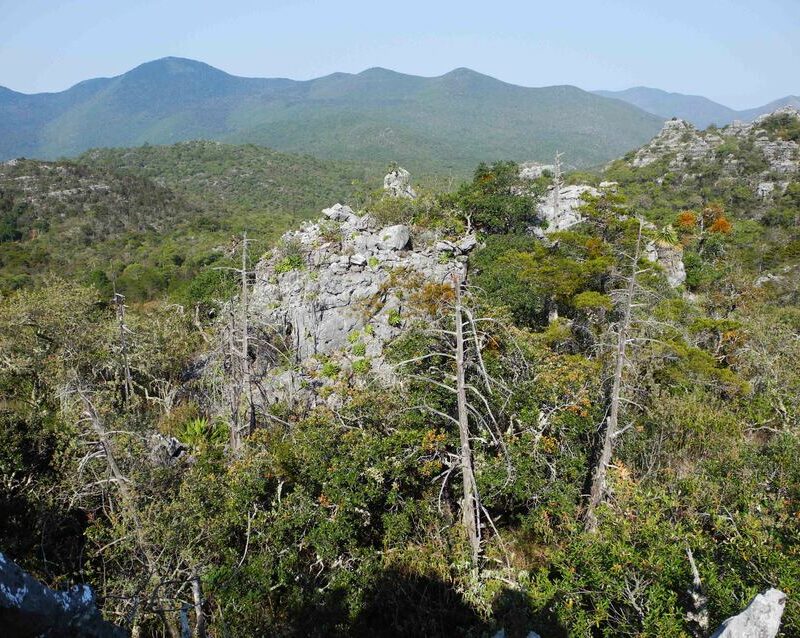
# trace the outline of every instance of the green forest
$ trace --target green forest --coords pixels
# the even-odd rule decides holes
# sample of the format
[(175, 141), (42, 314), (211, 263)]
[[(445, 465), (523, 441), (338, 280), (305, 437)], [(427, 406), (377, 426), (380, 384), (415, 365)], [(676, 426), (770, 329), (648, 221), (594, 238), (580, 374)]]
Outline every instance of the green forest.
[[(420, 175), (417, 198), (394, 198), (380, 189), (382, 172), (360, 165), (207, 142), (92, 151), (67, 162), (18, 161), (0, 166), (0, 532), (4, 554), (54, 590), (89, 583), (105, 619), (135, 636), (180, 636), (182, 623), (201, 636), (465, 636), (620, 637), (704, 637), (770, 586), (787, 594), (780, 636), (800, 637), (800, 177), (773, 175), (751, 139), (728, 138), (713, 154), (680, 166), (672, 153), (637, 168), (631, 154), (597, 171), (566, 174), (563, 182), (594, 187), (581, 197), (579, 223), (553, 233), (537, 207), (559, 175), (525, 180), (514, 161), (480, 164), (472, 178), (446, 186)], [(260, 329), (254, 307), (280, 312), (283, 298), (261, 299), (262, 291), (325, 277), (313, 255), (337, 252), (359, 273), (387, 273), (341, 352), (303, 358), (291, 348), (289, 332)], [(410, 249), (392, 253), (394, 261), (356, 260), (341, 247), (362, 231), (329, 218), (317, 224), (324, 245), (280, 237), (338, 201), (382, 227), (410, 228)], [(310, 401), (258, 400), (276, 374), (303, 379), (296, 392)], [(428, 281), (403, 266), (416, 253), (459, 275)], [(797, 120), (767, 119), (760, 134), (772, 140), (796, 140)], [(685, 280), (672, 286), (659, 255), (669, 254), (685, 267)], [(786, 184), (765, 198), (755, 188), (766, 176)], [(382, 330), (391, 331), (379, 359), (370, 349)], [(474, 234), (476, 247), (452, 248)], [(373, 318), (387, 312), (388, 328)]]

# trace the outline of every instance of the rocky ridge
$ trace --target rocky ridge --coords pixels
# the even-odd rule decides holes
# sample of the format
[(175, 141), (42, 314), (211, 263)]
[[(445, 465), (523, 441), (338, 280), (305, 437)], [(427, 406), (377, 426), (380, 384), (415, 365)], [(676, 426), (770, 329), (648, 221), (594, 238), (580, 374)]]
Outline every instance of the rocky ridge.
[(337, 204), (324, 210), (321, 218), (283, 236), (281, 246), (258, 263), (249, 306), (254, 331), (273, 345), (269, 352), (282, 352), (281, 356), (269, 355), (254, 365), (265, 376), (263, 400), (267, 403), (283, 402), (288, 396), (312, 403), (319, 399), (321, 386), (332, 385), (333, 372), (386, 381), (392, 379), (392, 368), (384, 358), (384, 347), (402, 332), (402, 327), (413, 313), (411, 299), (427, 284), (442, 285), (465, 276), (467, 255), (478, 243), (472, 234), (455, 241), (449, 241), (430, 231), (414, 233), (410, 227), (400, 224), (382, 226), (368, 214), (359, 215), (348, 206)]
[[(585, 205), (585, 197), (597, 197), (606, 192), (613, 192), (618, 185), (614, 182), (601, 182), (598, 189), (588, 184), (567, 185), (559, 188), (557, 202), (555, 187), (551, 187), (537, 205), (537, 214), (546, 224), (544, 228), (534, 227), (529, 231), (543, 241), (549, 241), (547, 236), (552, 233), (566, 230), (582, 222), (581, 206)], [(658, 264), (664, 271), (669, 285), (674, 288), (683, 284), (687, 278), (682, 256), (682, 250), (679, 246), (657, 241), (649, 241), (645, 247), (645, 257), (649, 262)], [(645, 225), (651, 230), (655, 230), (655, 226), (649, 223)], [(523, 170), (519, 175), (524, 178), (529, 178)]]
[[(800, 144), (792, 139), (785, 139), (770, 133), (767, 126), (777, 118), (800, 120), (800, 110), (792, 106), (787, 106), (768, 114), (763, 115), (748, 123), (738, 121), (721, 129), (710, 128), (702, 132), (686, 121), (677, 119), (667, 121), (658, 135), (635, 153), (629, 161), (633, 168), (643, 168), (665, 159), (669, 159), (667, 168), (671, 171), (684, 171), (688, 176), (698, 164), (718, 159), (726, 175), (740, 179), (747, 178), (755, 193), (762, 198), (770, 197), (783, 192), (791, 179), (800, 175)], [(751, 147), (756, 156), (763, 160), (764, 168), (756, 177), (742, 175), (740, 169), (742, 161), (736, 154), (741, 147)]]

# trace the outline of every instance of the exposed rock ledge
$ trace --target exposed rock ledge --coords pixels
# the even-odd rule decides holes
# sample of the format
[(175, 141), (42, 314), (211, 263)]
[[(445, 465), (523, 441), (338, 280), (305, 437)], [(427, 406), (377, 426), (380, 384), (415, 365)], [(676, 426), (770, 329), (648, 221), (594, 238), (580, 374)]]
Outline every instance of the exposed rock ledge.
[(282, 240), (284, 248), (276, 250), (258, 264), (250, 301), (250, 312), (253, 329), (289, 355), (295, 365), (269, 360), (256, 361), (256, 366), (265, 376), (265, 401), (271, 403), (285, 400), (290, 394), (293, 399), (316, 401), (319, 393), (312, 391), (327, 382), (320, 373), (327, 357), (335, 357), (337, 366), (346, 369), (354, 366), (369, 367), (369, 377), (388, 380), (393, 375), (383, 356), (383, 346), (400, 334), (409, 312), (409, 297), (426, 283), (441, 284), (465, 275), (467, 254), (475, 245), (475, 237), (470, 235), (455, 241), (444, 241), (433, 233), (426, 232), (413, 236), (408, 226), (396, 225), (380, 228), (369, 215), (358, 216), (349, 207), (338, 204), (322, 212), (327, 219), (305, 224), (297, 231), (287, 233)]
[(0, 633), (5, 636), (13, 636), (19, 638), (46, 636), (51, 637), (124, 638), (128, 632), (104, 620), (95, 605), (95, 594), (88, 585), (77, 585), (66, 591), (53, 591), (25, 572), (15, 563), (0, 553)]
[(711, 638), (775, 638), (779, 631), (782, 616), (786, 602), (786, 594), (772, 587), (765, 592), (757, 595), (741, 613), (724, 621), (720, 627), (712, 634)]

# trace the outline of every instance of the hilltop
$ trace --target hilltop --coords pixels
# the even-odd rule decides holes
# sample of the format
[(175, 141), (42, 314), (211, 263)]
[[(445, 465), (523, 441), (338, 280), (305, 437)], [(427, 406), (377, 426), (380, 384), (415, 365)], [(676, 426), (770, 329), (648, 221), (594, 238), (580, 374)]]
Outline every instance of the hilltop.
[(284, 151), (385, 165), (389, 161), (401, 162), (414, 172), (466, 175), (479, 161), (550, 159), (557, 149), (566, 152), (574, 164), (583, 166), (601, 163), (642, 144), (660, 128), (660, 119), (619, 101), (606, 99), (570, 86), (531, 88), (511, 85), (468, 69), (457, 69), (439, 77), (418, 77), (375, 67), (358, 74), (338, 73), (307, 81), (235, 77), (201, 62), (177, 58), (167, 58), (147, 63), (117, 77), (86, 80), (61, 93), (26, 95), (5, 89), (0, 91), (0, 159), (21, 156), (49, 159), (78, 154), (90, 148), (165, 144), (194, 139), (263, 144)]
[(262, 250), (289, 228), (312, 215), (332, 199), (346, 199), (359, 190), (368, 190), (368, 174), (358, 166), (281, 153), (260, 147), (227, 145), (211, 142), (192, 142), (173, 145), (91, 151), (74, 161), (13, 160), (0, 164), (0, 292), (31, 285), (54, 273), (96, 283), (106, 293), (114, 286), (135, 301), (171, 294), (203, 297), (203, 290), (185, 291), (195, 277), (202, 272), (211, 286), (210, 266), (223, 264), (232, 238), (245, 230), (258, 235)]

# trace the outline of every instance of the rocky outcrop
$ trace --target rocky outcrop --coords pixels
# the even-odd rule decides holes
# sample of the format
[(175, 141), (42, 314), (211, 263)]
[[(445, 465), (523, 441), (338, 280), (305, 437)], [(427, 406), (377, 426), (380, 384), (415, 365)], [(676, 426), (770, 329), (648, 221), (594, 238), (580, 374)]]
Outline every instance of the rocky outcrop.
[(711, 638), (775, 638), (779, 631), (782, 616), (786, 602), (786, 596), (779, 590), (772, 588), (765, 592), (757, 595), (741, 613), (725, 620), (719, 628), (712, 634)]
[(389, 172), (384, 178), (384, 191), (389, 195), (395, 197), (416, 198), (416, 193), (412, 187), (410, 173), (402, 167), (397, 167)]
[(549, 172), (551, 175), (555, 173), (555, 165), (551, 164), (543, 164), (536, 162), (528, 162), (521, 165), (519, 174), (520, 178), (533, 180), (538, 178), (545, 174), (545, 172)]
[(126, 631), (104, 620), (96, 606), (95, 594), (88, 585), (77, 585), (66, 591), (51, 590), (21, 569), (18, 565), (0, 553), (0, 633), (5, 636), (13, 636), (19, 638), (46, 636), (63, 638), (80, 636), (90, 638), (122, 638), (128, 635)]
[(637, 151), (631, 163), (635, 167), (643, 167), (653, 163), (665, 157), (674, 155), (669, 167), (680, 167), (690, 160), (708, 159), (713, 155), (714, 149), (722, 143), (722, 138), (717, 135), (703, 135), (691, 124), (678, 118), (666, 121), (658, 136)]
[(597, 196), (601, 193), (595, 188), (586, 184), (564, 186), (559, 189), (557, 198), (555, 188), (551, 188), (537, 207), (537, 213), (540, 219), (547, 222), (545, 230), (546, 233), (561, 231), (581, 222), (582, 218), (579, 208), (584, 205), (584, 195)]
[[(264, 377), (260, 384), (266, 404), (286, 400), (312, 402), (319, 401), (319, 388), (328, 383), (322, 371), (328, 362), (328, 369), (369, 369), (369, 378), (390, 380), (392, 373), (383, 356), (385, 345), (399, 335), (410, 312), (410, 298), (427, 283), (448, 284), (454, 275), (464, 277), (466, 254), (477, 244), (473, 235), (447, 242), (433, 235), (413, 237), (409, 227), (401, 225), (380, 228), (369, 215), (357, 216), (338, 210), (335, 216), (325, 212), (327, 219), (309, 223), (283, 237), (284, 250), (277, 250), (258, 264), (249, 306), (253, 331), (273, 344), (254, 365)], [(270, 353), (280, 350), (288, 354), (285, 362), (277, 361)], [(287, 259), (286, 251), (292, 251), (293, 259)]]
[[(664, 159), (669, 159), (668, 169), (674, 171), (685, 170), (687, 178), (692, 176), (690, 170), (695, 163), (707, 161), (719, 161), (725, 176), (747, 181), (759, 197), (763, 199), (775, 193), (783, 191), (790, 180), (800, 174), (800, 146), (796, 141), (777, 138), (767, 130), (768, 121), (776, 116), (781, 116), (800, 119), (800, 109), (789, 106), (761, 116), (750, 123), (736, 122), (722, 129), (710, 129), (700, 132), (684, 120), (676, 119), (667, 121), (658, 135), (635, 153), (630, 162), (633, 167), (644, 167)], [(751, 147), (763, 158), (766, 168), (757, 175), (747, 175), (742, 172), (736, 148)]]
[(645, 258), (652, 263), (658, 263), (663, 269), (668, 283), (673, 289), (679, 286), (686, 282), (686, 272), (683, 260), (683, 251), (680, 245), (674, 245), (659, 241), (651, 241), (646, 244), (644, 254)]

